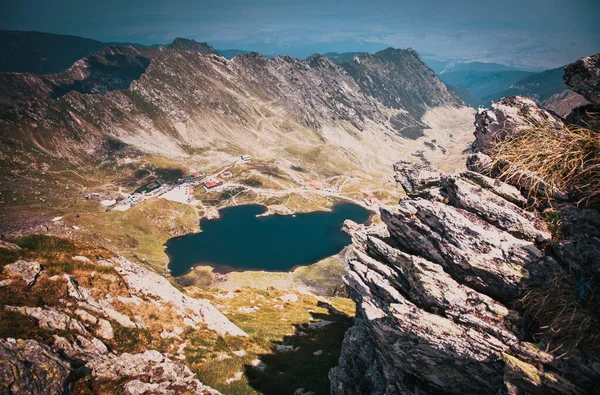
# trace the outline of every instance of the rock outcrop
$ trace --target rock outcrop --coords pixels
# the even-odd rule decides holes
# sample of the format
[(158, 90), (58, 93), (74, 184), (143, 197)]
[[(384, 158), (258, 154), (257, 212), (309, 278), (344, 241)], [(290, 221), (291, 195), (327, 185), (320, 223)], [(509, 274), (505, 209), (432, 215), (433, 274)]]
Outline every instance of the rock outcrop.
[(41, 266), (38, 262), (34, 261), (29, 261), (19, 260), (15, 262), (4, 266), (3, 271), (7, 274), (12, 277), (20, 277), (29, 287), (35, 283), (37, 277), (42, 270)]
[[(203, 330), (213, 330), (221, 335), (248, 336), (206, 300), (191, 298), (178, 290), (164, 277), (120, 257), (113, 257), (108, 260), (77, 255), (72, 260), (86, 266), (88, 271), (80, 269), (71, 274), (49, 276), (36, 261), (17, 260), (4, 266), (3, 276), (22, 277), (26, 282), (14, 281), (5, 285), (15, 292), (14, 305), (3, 305), (0, 312), (9, 316), (22, 315), (39, 327), (40, 340), (28, 340), (0, 339), (0, 393), (61, 394), (71, 393), (77, 381), (83, 379), (88, 383), (108, 383), (128, 394), (219, 394), (215, 390), (202, 384), (185, 364), (183, 351), (185, 344), (179, 335), (183, 334), (185, 326)], [(122, 347), (123, 332), (134, 338), (140, 332), (167, 340), (173, 354), (145, 348), (150, 344), (130, 344), (134, 352), (115, 351)], [(62, 290), (58, 301), (51, 300), (54, 295), (46, 295), (30, 306), (31, 300), (24, 295), (42, 292), (49, 284)], [(37, 333), (33, 328), (8, 328), (18, 334)], [(168, 322), (158, 322), (158, 314), (164, 314)], [(85, 287), (76, 280), (87, 279)], [(3, 288), (2, 292), (9, 292), (8, 288)]]
[(34, 340), (18, 340), (10, 339), (0, 339), (0, 393), (5, 394), (60, 394), (67, 393), (72, 387), (69, 378), (71, 370), (69, 364), (61, 358), (47, 346), (39, 343)]
[(600, 105), (600, 53), (592, 56), (582, 58), (575, 62), (566, 66), (565, 69), (564, 79), (567, 85), (576, 92), (582, 95), (588, 101), (596, 105)]
[(560, 129), (564, 128), (563, 122), (556, 116), (539, 106), (534, 100), (520, 96), (506, 97), (494, 104), (488, 109), (480, 109), (475, 117), (475, 135), (476, 139), (473, 145), (473, 148), (480, 151), (484, 151), (494, 145), (495, 142), (504, 138), (509, 134), (516, 133), (524, 129), (537, 126), (547, 126)]
[(339, 366), (330, 371), (331, 389), (333, 394), (398, 393), (573, 393), (589, 391), (600, 378), (600, 372), (575, 357), (566, 363), (544, 349), (543, 345), (530, 343), (518, 307), (521, 291), (529, 283), (543, 277), (546, 272), (557, 269), (556, 261), (541, 250), (551, 236), (543, 222), (535, 214), (524, 209), (517, 188), (469, 171), (449, 177), (424, 167), (416, 169), (402, 161), (395, 166), (397, 178), (410, 194), (395, 207), (382, 207), (381, 216), (389, 231), (390, 237), (369, 229), (351, 231), (353, 248), (348, 260), (350, 272), (345, 281), (348, 291), (357, 303), (357, 318), (354, 327), (346, 334)]

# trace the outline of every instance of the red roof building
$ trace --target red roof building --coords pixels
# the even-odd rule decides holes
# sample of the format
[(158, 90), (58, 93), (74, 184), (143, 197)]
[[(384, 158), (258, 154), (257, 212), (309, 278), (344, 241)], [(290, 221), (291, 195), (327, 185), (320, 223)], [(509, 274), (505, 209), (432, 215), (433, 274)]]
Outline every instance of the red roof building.
[(323, 184), (315, 180), (311, 180), (308, 185), (312, 188), (320, 190), (323, 189)]

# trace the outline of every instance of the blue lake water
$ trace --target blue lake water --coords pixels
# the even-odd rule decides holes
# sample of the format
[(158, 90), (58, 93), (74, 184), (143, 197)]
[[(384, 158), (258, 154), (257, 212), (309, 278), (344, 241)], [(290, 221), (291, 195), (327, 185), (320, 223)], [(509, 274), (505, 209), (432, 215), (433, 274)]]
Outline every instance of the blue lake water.
[(169, 267), (174, 277), (188, 273), (194, 266), (207, 265), (215, 267), (216, 272), (252, 270), (287, 271), (299, 265), (308, 265), (340, 252), (350, 242), (350, 238), (340, 230), (344, 220), (349, 219), (359, 223), (367, 221), (370, 215), (369, 211), (360, 206), (349, 203), (339, 203), (334, 206), (331, 212), (316, 212), (285, 216), (275, 215), (256, 217), (266, 211), (266, 207), (258, 205), (246, 205), (227, 208), (220, 210), (220, 219), (204, 219), (200, 221), (201, 233), (186, 235), (169, 240), (166, 244), (166, 252), (170, 259)]

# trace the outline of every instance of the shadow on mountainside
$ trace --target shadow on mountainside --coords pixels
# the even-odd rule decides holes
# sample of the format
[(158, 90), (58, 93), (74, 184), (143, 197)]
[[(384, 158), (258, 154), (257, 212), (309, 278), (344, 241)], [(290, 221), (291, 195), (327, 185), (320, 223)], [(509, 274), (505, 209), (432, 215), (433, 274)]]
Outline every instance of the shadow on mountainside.
[[(250, 386), (257, 391), (266, 395), (285, 394), (293, 394), (297, 389), (302, 388), (304, 393), (329, 394), (330, 390), (330, 383), (328, 377), (329, 370), (338, 365), (344, 333), (353, 325), (353, 318), (336, 310), (327, 303), (319, 302), (319, 307), (326, 307), (330, 312), (326, 314), (311, 312), (311, 323), (294, 325), (294, 334), (285, 337), (281, 343), (272, 343), (273, 352), (269, 354), (264, 354), (257, 356), (264, 365), (255, 366), (245, 365), (244, 370)], [(277, 347), (293, 346), (293, 351), (278, 351)], [(319, 328), (310, 325), (327, 321), (332, 323)]]

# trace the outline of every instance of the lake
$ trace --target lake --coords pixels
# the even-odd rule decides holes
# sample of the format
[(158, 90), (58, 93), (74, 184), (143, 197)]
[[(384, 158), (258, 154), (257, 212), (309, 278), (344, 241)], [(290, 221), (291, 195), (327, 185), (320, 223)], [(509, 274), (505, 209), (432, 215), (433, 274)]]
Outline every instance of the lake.
[(273, 215), (256, 217), (266, 211), (266, 207), (259, 205), (246, 205), (227, 208), (220, 210), (220, 219), (202, 219), (200, 223), (201, 233), (184, 235), (167, 241), (166, 252), (170, 259), (169, 267), (174, 277), (186, 274), (195, 266), (206, 265), (215, 267), (215, 271), (221, 273), (232, 271), (254, 270), (287, 271), (297, 266), (311, 264), (338, 253), (350, 242), (350, 238), (340, 230), (344, 220), (349, 219), (362, 224), (369, 219), (370, 212), (362, 207), (352, 203), (340, 203), (335, 205), (330, 212), (316, 212), (291, 215)]

